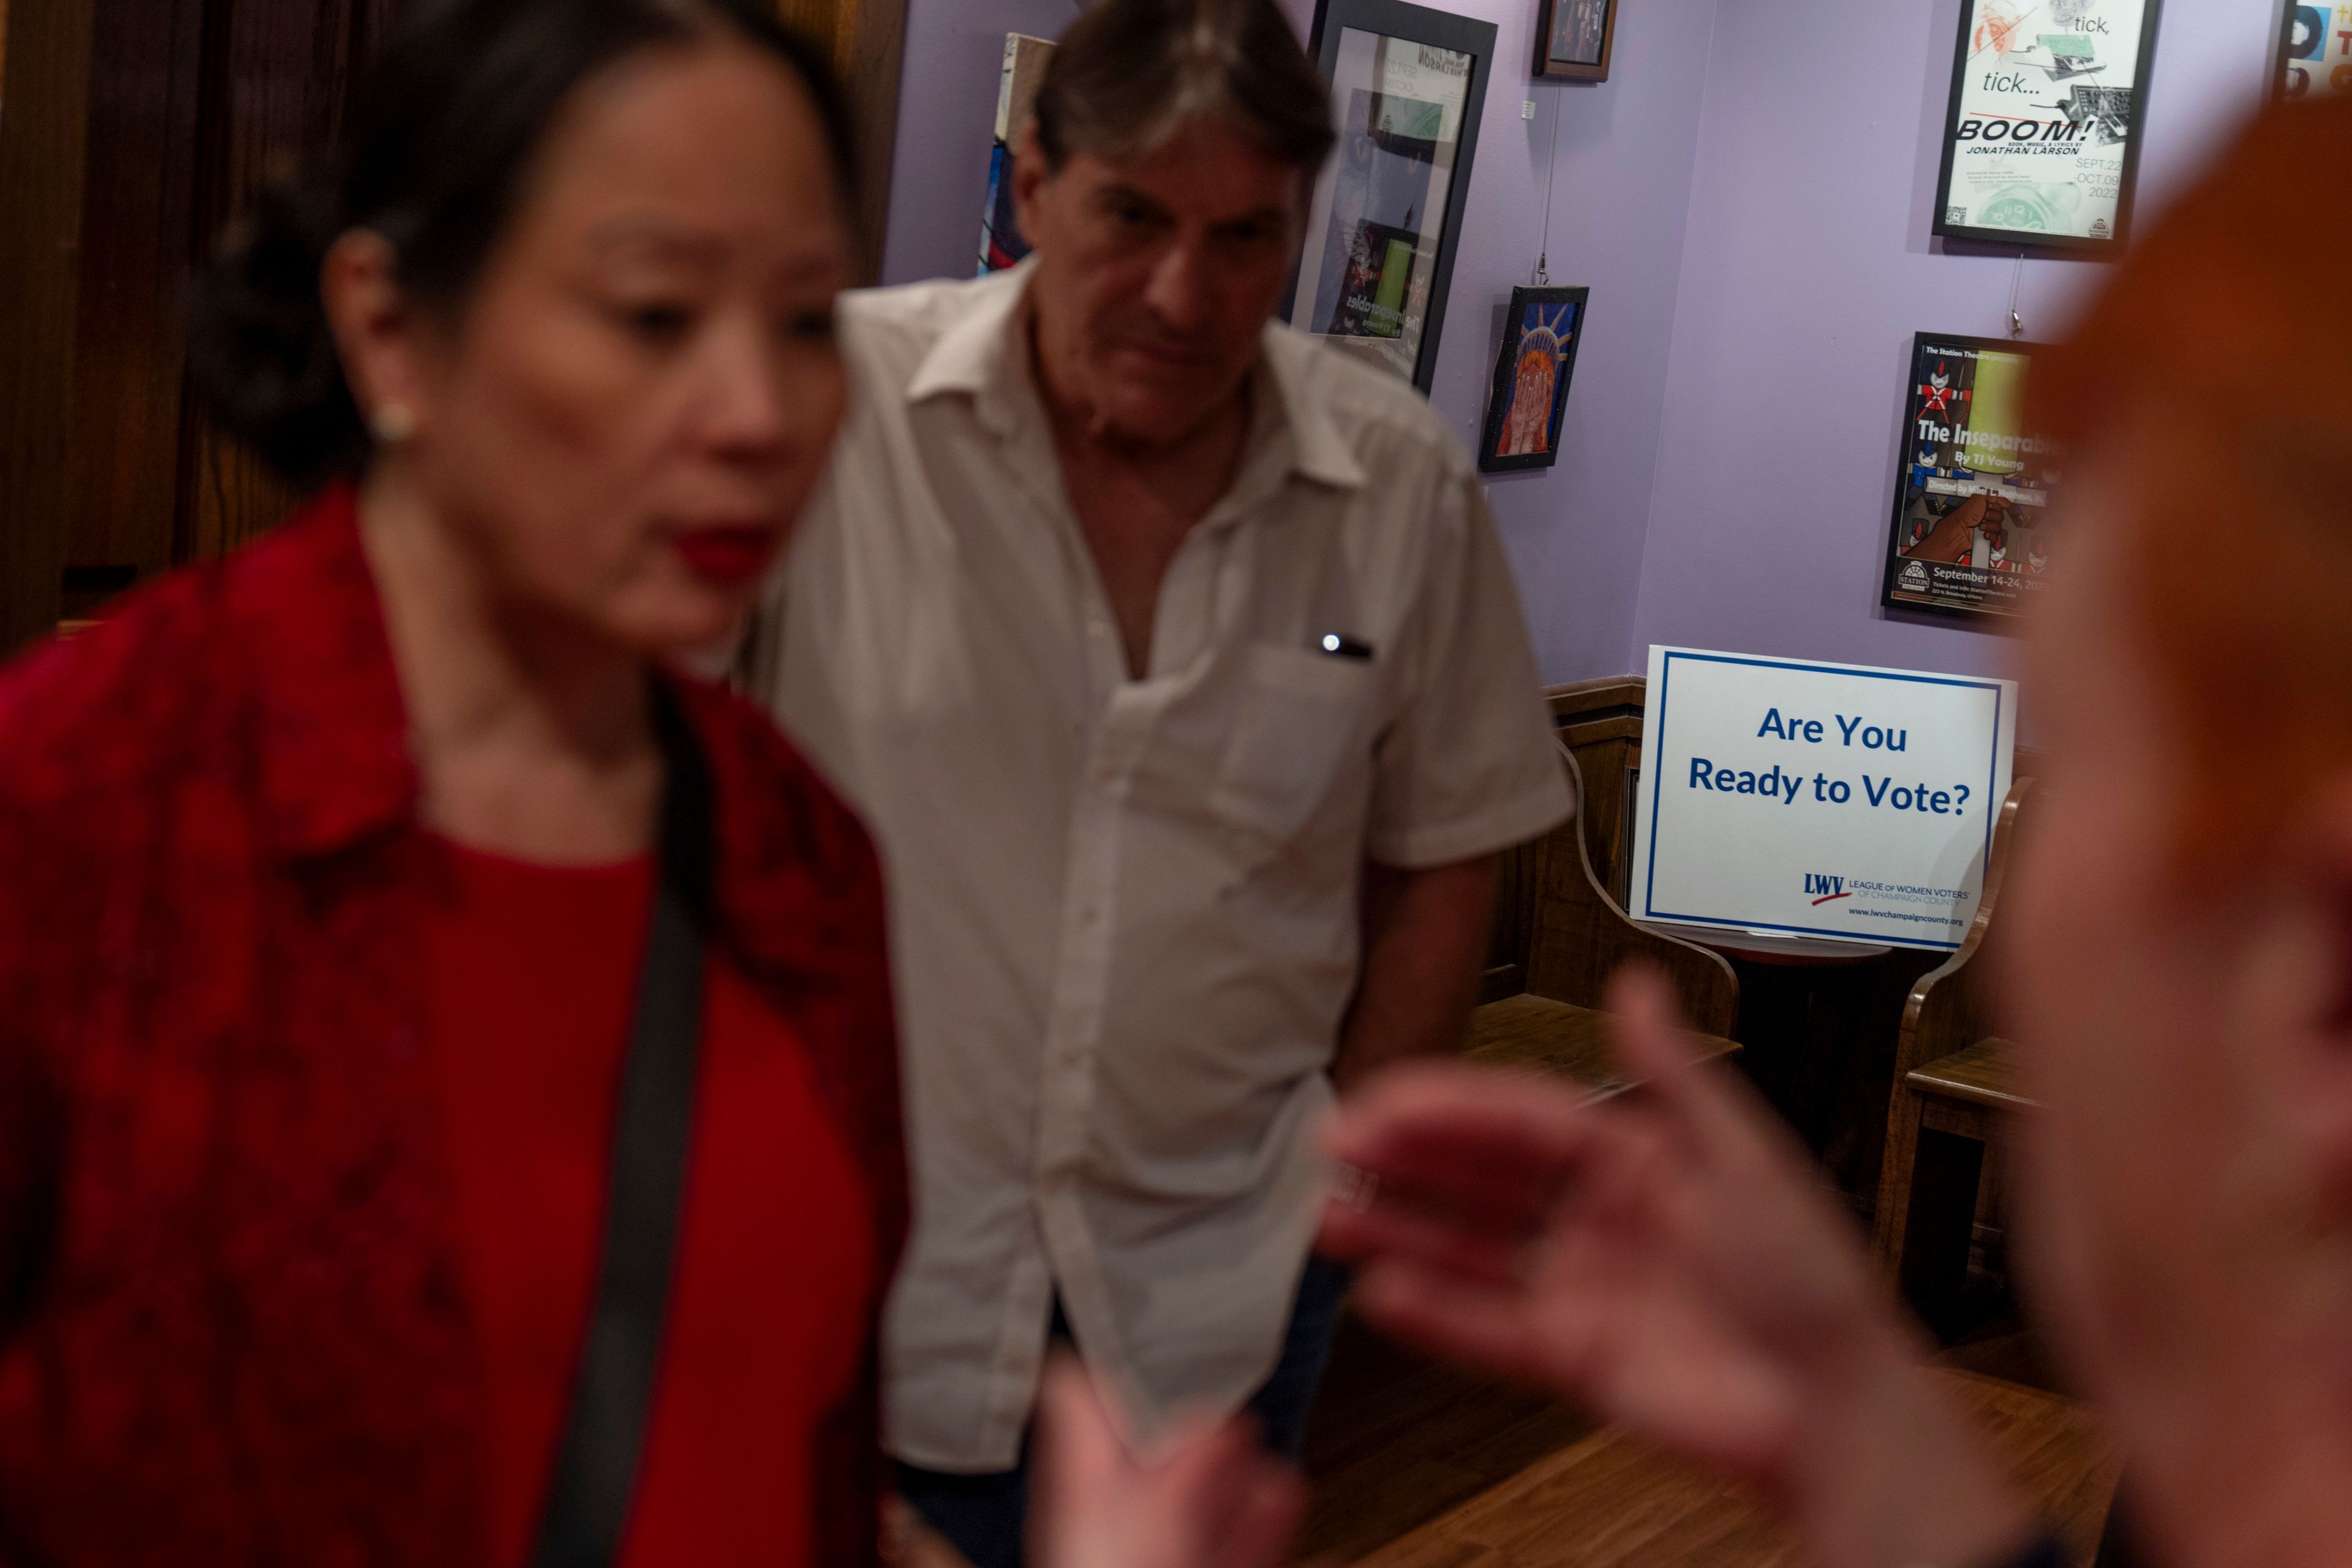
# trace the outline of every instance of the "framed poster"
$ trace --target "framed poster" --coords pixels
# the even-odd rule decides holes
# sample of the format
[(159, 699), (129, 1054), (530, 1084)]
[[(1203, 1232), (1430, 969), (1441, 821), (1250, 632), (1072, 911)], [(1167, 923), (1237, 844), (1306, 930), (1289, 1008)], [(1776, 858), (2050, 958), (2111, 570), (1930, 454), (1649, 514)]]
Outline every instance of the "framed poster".
[(1477, 466), (1486, 473), (1549, 468), (1557, 461), (1559, 433), (1590, 292), (1588, 288), (1519, 288), (1514, 289), (1494, 378)]
[(1933, 230), (1941, 237), (2095, 256), (2115, 254), (2127, 237), (2145, 113), (2145, 92), (2157, 36), (2158, 0), (1962, 0)]
[(2013, 616), (2041, 590), (2048, 551), (2047, 495), (2056, 480), (2059, 456), (2022, 427), (2027, 380), (2038, 344), (1924, 332), (1916, 336), (1906, 398), (1906, 419), (1881, 604), (1973, 618)]
[(2276, 86), (2279, 96), (2291, 100), (2352, 92), (2352, 3), (2303, 4), (2290, 0), (2284, 9)]
[(1013, 207), (1013, 167), (1020, 140), (1031, 116), (1055, 45), (1051, 40), (1009, 33), (1005, 39), (978, 260), (978, 277), (1014, 267), (1029, 254), (1030, 247), (1020, 233)]
[(1536, 34), (1538, 54), (1534, 69), (1537, 77), (1602, 82), (1608, 79), (1619, 0), (1540, 0)]
[(1496, 36), (1496, 26), (1393, 0), (1322, 0), (1313, 46), (1331, 90), (1339, 143), (1315, 185), (1301, 259), (1284, 319), (1336, 349), (1428, 391), (1433, 374)]

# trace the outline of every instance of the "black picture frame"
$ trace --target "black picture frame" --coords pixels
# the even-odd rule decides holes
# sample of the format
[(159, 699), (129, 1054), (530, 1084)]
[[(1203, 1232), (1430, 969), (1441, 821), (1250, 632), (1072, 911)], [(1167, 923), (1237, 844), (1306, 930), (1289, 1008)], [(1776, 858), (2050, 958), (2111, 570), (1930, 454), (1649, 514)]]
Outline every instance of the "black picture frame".
[[(2032, 361), (2050, 348), (2040, 342), (1923, 331), (1915, 335), (1909, 359), (1890, 523), (1884, 543), (1881, 607), (1933, 616), (1990, 627), (2021, 616), (2042, 579), (2032, 544), (2048, 542), (2046, 498), (2063, 458), (2025, 431), (2000, 430), (1996, 448), (2012, 447), (2021, 482), (2012, 486), (1988, 481), (1987, 470), (1937, 461), (1949, 448), (1958, 459), (1972, 446), (1950, 415), (1966, 406), (1974, 426), (1979, 354), (2024, 358), (2027, 369), (2002, 391), (2005, 416), (2021, 416)], [(1990, 531), (2002, 539), (1999, 559), (1974, 565), (1974, 544), (1987, 516), (2009, 524)], [(1949, 555), (1964, 533), (1971, 560), (1966, 564)], [(1927, 416), (1938, 411), (1947, 416), (1930, 437)], [(1968, 514), (1977, 496), (1959, 493), (1971, 486), (1989, 502)], [(2011, 561), (2021, 531), (2026, 534), (2024, 557)]]
[[(1535, 34), (1536, 57), (1533, 75), (1539, 79), (1602, 82), (1609, 79), (1620, 0), (1539, 0)], [(1561, 11), (1571, 6), (1585, 7), (1599, 6), (1602, 16), (1597, 59), (1588, 61), (1555, 55), (1551, 48), (1556, 19)]]
[[(1430, 284), (1410, 382), (1425, 395), (1433, 385), (1485, 107), (1498, 38), (1496, 25), (1397, 0), (1318, 0), (1308, 46), (1328, 82), (1335, 79), (1342, 35), (1354, 31), (1468, 56), (1472, 62)], [(1295, 325), (1302, 279), (1310, 262), (1320, 262), (1327, 236), (1310, 223), (1281, 306), (1282, 320)], [(1345, 114), (1345, 102), (1334, 102), (1335, 113)]]
[[(2311, 6), (2295, 0), (2284, 0), (2280, 12), (2272, 92), (2274, 98), (2293, 101), (2352, 94), (2352, 41), (2327, 27), (2331, 15), (2344, 12), (2344, 0), (2331, 0), (2324, 6)], [(2308, 11), (2318, 11), (2323, 29), (2315, 49), (2307, 55), (2298, 55), (2295, 47), (2299, 14)]]
[[(1586, 287), (1520, 287), (1514, 288), (1495, 370), (1477, 461), (1480, 471), (1492, 473), (1549, 468), (1558, 461), (1559, 437), (1576, 360), (1586, 330), (1591, 289)], [(1531, 339), (1544, 333), (1558, 337), (1559, 321), (1544, 321), (1541, 312), (1554, 309), (1568, 310), (1566, 343), (1545, 354), (1550, 360), (1540, 450), (1502, 453), (1512, 429), (1525, 426), (1514, 417), (1534, 412), (1520, 406), (1520, 396), (1533, 390), (1521, 376)]]
[[(1971, 36), (1987, 7), (2008, 0), (1961, 0), (1931, 232), (1937, 237), (2004, 248), (2094, 259), (2108, 259), (2120, 255), (2130, 236), (2139, 159), (2145, 137), (2147, 92), (2161, 18), (2161, 0), (2131, 0), (2141, 8), (2141, 24), (2123, 137), (2124, 145), (2116, 218), (2105, 236), (2058, 234), (2022, 226), (1988, 225), (1952, 217), (1963, 208), (1953, 200), (1953, 184), (1962, 135), (1967, 82), (1972, 66)], [(2090, 121), (2094, 135), (2104, 135), (2113, 118), (2086, 107), (2078, 121), (2075, 109), (2066, 108), (2070, 141)], [(2070, 100), (2082, 103), (2082, 86), (2069, 89)], [(2012, 128), (2017, 120), (1993, 115)]]

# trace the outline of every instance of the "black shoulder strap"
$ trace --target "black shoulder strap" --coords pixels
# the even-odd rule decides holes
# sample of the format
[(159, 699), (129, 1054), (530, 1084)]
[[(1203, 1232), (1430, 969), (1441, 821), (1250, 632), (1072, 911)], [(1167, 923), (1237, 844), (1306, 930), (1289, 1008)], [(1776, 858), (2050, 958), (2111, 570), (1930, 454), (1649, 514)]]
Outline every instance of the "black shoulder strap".
[(633, 1502), (657, 1374), (691, 1136), (702, 1006), (704, 952), (712, 884), (711, 785), (704, 759), (674, 696), (656, 681), (654, 717), (667, 767), (659, 830), (657, 889), (615, 1120), (596, 1291), (531, 1562), (534, 1568), (609, 1568), (616, 1560)]

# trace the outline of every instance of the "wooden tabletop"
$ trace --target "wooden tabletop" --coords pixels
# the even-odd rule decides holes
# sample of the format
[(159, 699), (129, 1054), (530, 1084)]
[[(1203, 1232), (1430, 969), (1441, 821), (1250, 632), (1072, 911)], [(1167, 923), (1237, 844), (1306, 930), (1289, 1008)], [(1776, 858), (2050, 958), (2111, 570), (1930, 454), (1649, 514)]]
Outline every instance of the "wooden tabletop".
[(1754, 963), (1790, 967), (1834, 967), (1855, 964), (1883, 956), (1893, 950), (1888, 945), (1824, 939), (1763, 935), (1738, 929), (1695, 926), (1643, 921), (1643, 929), (1696, 944), (1730, 957)]

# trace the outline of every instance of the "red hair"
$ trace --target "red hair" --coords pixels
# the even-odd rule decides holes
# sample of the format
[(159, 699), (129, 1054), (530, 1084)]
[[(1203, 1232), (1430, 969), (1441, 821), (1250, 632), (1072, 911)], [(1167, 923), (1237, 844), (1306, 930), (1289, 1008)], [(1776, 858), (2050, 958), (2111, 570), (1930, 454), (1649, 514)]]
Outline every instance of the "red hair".
[(2352, 100), (2273, 106), (2126, 260), (2074, 336), (2036, 375), (2034, 425), (2083, 456), (2098, 447), (2137, 461), (2140, 479), (2129, 497), (2137, 617), (2189, 749), (2193, 858), (2244, 852), (2327, 776), (2352, 765), (2352, 305), (2341, 280), (2352, 260)]

